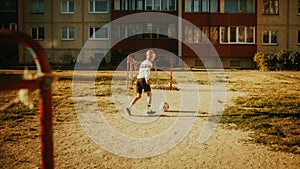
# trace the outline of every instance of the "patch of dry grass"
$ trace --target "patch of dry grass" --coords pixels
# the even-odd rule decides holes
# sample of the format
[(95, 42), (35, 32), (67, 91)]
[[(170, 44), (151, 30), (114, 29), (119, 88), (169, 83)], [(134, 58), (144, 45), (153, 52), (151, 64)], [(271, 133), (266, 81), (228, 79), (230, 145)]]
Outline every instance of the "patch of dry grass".
[[(239, 91), (243, 91), (247, 93), (244, 97), (238, 97), (235, 101), (235, 106), (227, 107), (223, 114), (222, 123), (235, 123), (237, 128), (254, 131), (254, 134), (252, 135), (253, 141), (267, 145), (274, 150), (286, 151), (291, 153), (300, 154), (300, 94), (300, 83), (299, 79), (294, 77), (299, 77), (300, 73), (282, 72), (278, 73), (257, 73), (229, 74), (229, 84), (232, 90)], [(243, 76), (247, 76), (244, 79)]]

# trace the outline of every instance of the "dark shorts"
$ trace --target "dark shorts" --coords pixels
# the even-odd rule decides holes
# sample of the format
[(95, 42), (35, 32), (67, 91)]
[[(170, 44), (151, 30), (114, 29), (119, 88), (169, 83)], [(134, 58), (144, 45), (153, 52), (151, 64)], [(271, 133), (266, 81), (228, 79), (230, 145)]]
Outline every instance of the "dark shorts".
[(144, 92), (152, 91), (151, 90), (150, 85), (146, 83), (145, 78), (140, 78), (142, 79), (138, 79), (137, 81), (136, 88), (137, 86), (136, 90), (137, 88), (137, 93), (141, 94), (144, 88)]

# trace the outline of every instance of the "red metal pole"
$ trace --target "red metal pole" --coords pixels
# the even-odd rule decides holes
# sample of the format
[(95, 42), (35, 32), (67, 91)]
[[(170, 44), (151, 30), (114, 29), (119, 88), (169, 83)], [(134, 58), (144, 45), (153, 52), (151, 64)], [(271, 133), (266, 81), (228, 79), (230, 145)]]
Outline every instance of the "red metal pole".
[(172, 62), (173, 64), (172, 59), (172, 55), (170, 55), (170, 90), (172, 90), (172, 83), (173, 79), (172, 70), (173, 69)]
[(127, 59), (127, 73), (126, 77), (127, 91), (129, 88), (129, 65), (130, 67), (129, 59), (130, 55), (128, 55), (126, 59)]
[(40, 124), (41, 133), (41, 141), (42, 161), (42, 168), (47, 169), (52, 169), (54, 168), (53, 155), (53, 142), (52, 135), (53, 137), (52, 118), (52, 107), (51, 80), (49, 77), (45, 77), (41, 83), (40, 84), (40, 91), (41, 96), (39, 105), (40, 113), (40, 119), (41, 125)]
[[(41, 94), (39, 105), (40, 109), (40, 122), (41, 144), (42, 160), (42, 164), (41, 168), (46, 169), (54, 169), (53, 150), (53, 141), (52, 134), (53, 136), (52, 119), (52, 102), (51, 85), (52, 79), (50, 66), (47, 59), (47, 55), (39, 43), (26, 34), (9, 30), (0, 30), (0, 41), (7, 42), (19, 43), (29, 50), (29, 51), (33, 56), (37, 66), (38, 72), (40, 76), (37, 80), (17, 80), (13, 83), (16, 83), (10, 87), (5, 87), (2, 85), (0, 87), (3, 90), (18, 90), (21, 88), (35, 88), (39, 85)], [(2, 84), (4, 84), (5, 80), (0, 80), (0, 84)]]

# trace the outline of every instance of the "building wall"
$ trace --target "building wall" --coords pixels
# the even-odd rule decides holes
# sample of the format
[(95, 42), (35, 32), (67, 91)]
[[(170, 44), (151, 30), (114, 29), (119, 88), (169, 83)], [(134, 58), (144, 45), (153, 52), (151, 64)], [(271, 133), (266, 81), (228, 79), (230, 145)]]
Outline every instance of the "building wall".
[(299, 4), (297, 3), (300, 3), (295, 0), (291, 0), (290, 2), (289, 0), (289, 7), (288, 11), (291, 11), (289, 15), (289, 38), (288, 36), (289, 42), (289, 48), (292, 50), (296, 50), (300, 52), (300, 44), (296, 41), (298, 41), (298, 35), (297, 37), (299, 30), (300, 32), (300, 16), (297, 11), (298, 11)]
[[(300, 25), (300, 16), (296, 14), (298, 13), (298, 1), (294, 0), (279, 0), (279, 15), (263, 15), (263, 4), (260, 0), (258, 3), (257, 8), (258, 13), (257, 14), (258, 21), (257, 26), (257, 51), (260, 52), (273, 53), (279, 50), (283, 49), (300, 50), (300, 46), (297, 43), (298, 33)], [(267, 31), (269, 30), (274, 31), (278, 31), (278, 44), (274, 45), (267, 45), (263, 44), (263, 31)]]
[[(107, 13), (89, 13), (89, 1), (81, 0), (75, 1), (74, 9), (75, 13), (71, 14), (64, 14), (61, 12), (62, 0), (44, 1), (44, 7), (45, 9), (43, 14), (31, 14), (31, 0), (25, 0), (19, 4), (22, 5), (19, 9), (22, 14), (22, 20), (19, 22), (22, 26), (22, 31), (27, 33), (27, 34), (31, 35), (31, 29), (34, 27), (44, 27), (45, 33), (44, 40), (37, 40), (45, 50), (48, 56), (49, 62), (53, 64), (69, 64), (76, 59), (84, 45), (89, 42), (89, 27), (101, 27), (106, 24), (110, 21), (110, 11)], [(92, 47), (97, 52), (101, 51), (102, 53), (110, 48), (108, 40), (93, 40), (88, 47)], [(63, 27), (74, 27), (75, 33), (75, 40), (62, 40), (61, 36)], [(26, 63), (33, 63), (30, 55), (25, 51), (20, 52), (19, 60), (21, 64)], [(95, 52), (88, 55), (88, 59), (85, 59), (87, 62), (92, 60), (95, 56)]]
[[(89, 40), (89, 27), (100, 27), (113, 20), (127, 15), (136, 13), (137, 11), (113, 11), (113, 1), (109, 1), (109, 13), (88, 13), (89, 1), (83, 0), (75, 0), (75, 14), (61, 14), (61, 0), (44, 1), (45, 12), (42, 14), (31, 14), (31, 0), (18, 0), (18, 30), (25, 32), (31, 35), (31, 27), (45, 27), (45, 39), (38, 41), (46, 51), (50, 62), (56, 64), (66, 64), (70, 61), (77, 58), (83, 46), (87, 43), (89, 48), (86, 52), (85, 62), (93, 61), (98, 56), (104, 54), (111, 46), (110, 40)], [(297, 43), (298, 39), (298, 31), (300, 31), (300, 17), (298, 14), (298, 0), (279, 0), (279, 15), (263, 15), (263, 1), (259, 0), (255, 1), (255, 13), (248, 14), (244, 13), (231, 14), (222, 12), (216, 13), (185, 13), (185, 0), (177, 0), (177, 11), (163, 11), (176, 16), (180, 16), (198, 26), (255, 26), (255, 44), (213, 44), (225, 68), (231, 67), (230, 62), (234, 65), (239, 63), (242, 68), (251, 68), (253, 65), (252, 58), (255, 52), (275, 52), (282, 49), (300, 50), (300, 44)], [(128, 39), (115, 46), (114, 50), (137, 50), (154, 47), (177, 52), (186, 62), (190, 67), (200, 66), (198, 59), (186, 46), (174, 40), (168, 39)], [(279, 31), (278, 44), (267, 45), (262, 43), (263, 39), (262, 33), (266, 30), (270, 30)], [(75, 27), (75, 40), (61, 40), (61, 27)], [(19, 63), (32, 63), (32, 57), (21, 47), (19, 47)], [(214, 63), (214, 61), (205, 61), (208, 63)], [(183, 27), (181, 34), (184, 35)], [(218, 2), (225, 2), (221, 0)]]
[[(226, 13), (223, 11), (221, 11), (222, 7), (220, 7), (226, 1), (221, 0), (222, 3), (219, 4), (219, 11), (215, 13), (204, 13), (194, 12), (196, 13), (185, 12), (185, 4), (183, 0), (182, 2), (183, 6), (182, 11), (182, 17), (198, 27), (207, 26), (222, 26), (227, 27), (231, 26), (235, 27), (239, 26), (246, 27), (254, 27), (256, 30), (257, 19), (257, 15), (255, 11), (252, 13)], [(220, 58), (224, 68), (233, 68), (229, 62), (230, 58), (237, 58), (240, 62), (240, 68), (253, 68), (252, 58), (257, 50), (256, 43), (255, 41), (253, 44), (245, 43), (220, 43), (220, 30), (218, 35), (219, 43), (213, 43), (212, 46), (216, 49), (217, 54)], [(190, 48), (191, 46), (195, 48), (201, 48), (201, 44), (190, 44), (187, 46), (182, 44), (182, 55), (184, 60), (188, 66), (193, 67), (199, 67), (197, 64), (198, 57)], [(207, 54), (205, 61), (209, 67), (213, 67), (217, 68), (221, 65), (213, 59), (207, 59), (211, 56), (215, 57), (215, 54)], [(182, 34), (185, 35), (184, 28), (184, 24), (183, 27)], [(200, 53), (204, 51), (207, 49), (203, 49)]]
[[(19, 15), (17, 9), (18, 3), (17, 5), (17, 0), (2, 0), (0, 5), (0, 29), (4, 29), (17, 30), (19, 29), (17, 24)], [(0, 44), (0, 66), (16, 65), (18, 62), (18, 53), (19, 49), (18, 48), (18, 44), (14, 43), (5, 42), (1, 41)], [(3, 8), (4, 6), (9, 8)]]

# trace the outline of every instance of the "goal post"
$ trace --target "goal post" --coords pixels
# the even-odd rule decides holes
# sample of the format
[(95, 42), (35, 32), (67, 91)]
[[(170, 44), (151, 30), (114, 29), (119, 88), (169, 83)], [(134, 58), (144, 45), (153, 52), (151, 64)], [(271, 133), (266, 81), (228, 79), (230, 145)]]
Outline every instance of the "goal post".
[[(139, 69), (139, 67), (142, 61), (146, 59), (146, 54), (138, 53), (132, 53), (134, 54), (129, 54), (127, 57), (126, 81), (127, 89), (129, 89), (133, 88), (134, 81), (136, 80), (137, 73)], [(159, 70), (167, 70), (169, 73), (169, 90), (172, 90), (173, 86), (173, 56), (170, 54), (168, 54), (156, 53), (156, 58), (163, 57), (167, 58), (168, 62), (167, 66), (161, 67), (159, 67)], [(155, 79), (157, 83), (157, 72), (158, 66), (157, 68), (157, 64), (154, 60)]]

